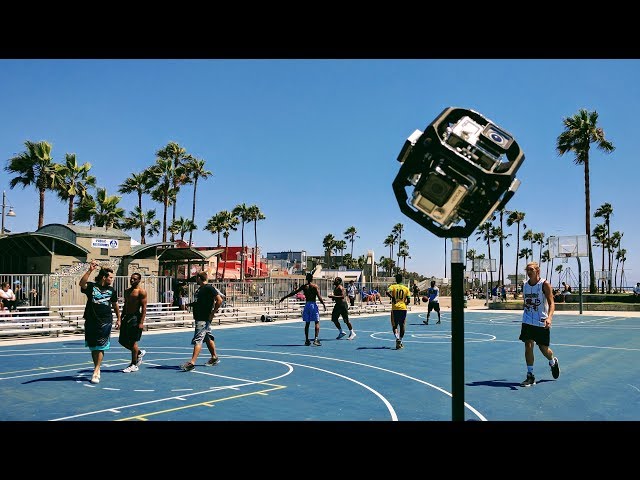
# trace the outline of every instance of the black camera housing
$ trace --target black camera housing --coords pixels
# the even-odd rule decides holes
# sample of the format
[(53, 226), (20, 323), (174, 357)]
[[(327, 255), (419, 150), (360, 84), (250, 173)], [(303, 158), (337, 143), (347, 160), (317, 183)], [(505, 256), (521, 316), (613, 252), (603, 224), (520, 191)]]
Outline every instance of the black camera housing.
[[(466, 238), (496, 210), (503, 208), (516, 191), (520, 183), (514, 176), (524, 160), (524, 154), (512, 135), (476, 111), (448, 106), (423, 132), (417, 129), (405, 142), (397, 159), (402, 164), (392, 186), (401, 211), (437, 236), (445, 238)], [(410, 200), (406, 188), (411, 186), (415, 187)]]

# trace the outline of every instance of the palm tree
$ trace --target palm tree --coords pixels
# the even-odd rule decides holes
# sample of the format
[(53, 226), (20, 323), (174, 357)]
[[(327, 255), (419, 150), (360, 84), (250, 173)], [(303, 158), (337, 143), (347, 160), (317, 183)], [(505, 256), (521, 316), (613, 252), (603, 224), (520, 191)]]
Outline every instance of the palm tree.
[(143, 213), (137, 205), (130, 213), (130, 216), (124, 218), (121, 227), (125, 230), (133, 230), (140, 229), (141, 235), (141, 244), (146, 244), (146, 234), (153, 236), (158, 234), (160, 230), (160, 221), (155, 218), (156, 213), (155, 209), (149, 210)]
[[(504, 215), (509, 212), (504, 208), (499, 210), (499, 221), (500, 225), (497, 233), (499, 241), (499, 280), (501, 285), (505, 285), (504, 276), (504, 258), (503, 260), (504, 252), (504, 241), (513, 234), (504, 235)], [(509, 247), (509, 243), (506, 243), (506, 246)]]
[[(217, 235), (217, 247), (220, 247), (220, 236), (224, 229), (225, 219), (225, 215), (219, 212), (208, 219), (205, 229), (215, 235)], [(216, 265), (216, 269), (215, 278), (218, 279), (219, 263), (217, 260)]]
[[(611, 236), (609, 240), (611, 249), (617, 250), (619, 251), (623, 235), (620, 231), (616, 231), (611, 234)], [(617, 274), (619, 262), (616, 262), (616, 273), (614, 276), (614, 289), (618, 292), (617, 283)]]
[[(495, 243), (497, 237), (496, 234), (496, 228), (492, 226), (491, 221), (486, 221), (476, 229), (477, 235), (476, 241), (481, 240), (486, 241), (488, 248), (488, 257), (490, 264), (491, 258), (491, 251), (490, 247), (491, 243)], [(493, 272), (495, 271), (490, 268), (489, 267), (490, 279), (491, 284), (493, 284)]]
[[(621, 290), (623, 291), (624, 287), (623, 281), (624, 273), (624, 263), (626, 260), (626, 253), (627, 253), (626, 249), (619, 249), (616, 253), (616, 259), (621, 266), (620, 283)], [(616, 272), (617, 274), (617, 269), (618, 267), (616, 265)]]
[(257, 223), (258, 221), (266, 219), (266, 216), (262, 213), (257, 205), (252, 205), (247, 208), (248, 215), (247, 217), (249, 221), (254, 223), (254, 232), (255, 248), (253, 257), (254, 259), (254, 276), (259, 276), (259, 268), (260, 260), (258, 252), (257, 227)]
[[(192, 160), (191, 155), (187, 154), (185, 149), (181, 147), (175, 142), (169, 142), (164, 148), (157, 151), (156, 156), (161, 159), (171, 162), (172, 166), (172, 174), (170, 180), (170, 185), (174, 195), (172, 203), (172, 224), (176, 218), (177, 197), (181, 186), (186, 184), (191, 183), (191, 179), (187, 173), (187, 169), (184, 165)], [(174, 241), (174, 236), (172, 233), (171, 241)]]
[(598, 115), (596, 111), (589, 112), (585, 109), (581, 109), (573, 116), (562, 119), (565, 130), (557, 137), (556, 150), (560, 157), (568, 152), (573, 152), (575, 156), (574, 161), (575, 165), (584, 165), (585, 205), (585, 231), (587, 238), (590, 278), (590, 293), (596, 293), (593, 256), (591, 242), (590, 180), (589, 162), (591, 144), (595, 143), (597, 148), (606, 153), (612, 153), (615, 149), (614, 145), (605, 138), (604, 130), (598, 126)]
[(120, 223), (124, 218), (125, 209), (117, 206), (121, 199), (119, 196), (108, 196), (106, 188), (97, 188), (96, 206), (97, 206), (94, 216), (94, 222), (96, 226), (104, 226), (108, 228), (120, 228)]
[(179, 218), (173, 221), (168, 230), (174, 235), (179, 234), (180, 236), (180, 240), (184, 242), (184, 237), (187, 232), (191, 232), (199, 227), (192, 223), (190, 219), (186, 219), (181, 216)]
[(92, 166), (88, 161), (82, 165), (78, 165), (76, 154), (65, 154), (65, 165), (60, 165), (57, 171), (58, 177), (57, 194), (60, 199), (68, 202), (68, 216), (67, 223), (72, 224), (73, 220), (74, 201), (77, 196), (80, 199), (86, 195), (89, 187), (96, 188), (96, 178), (88, 173)]
[(166, 159), (158, 157), (156, 160), (156, 164), (148, 169), (152, 183), (157, 187), (151, 192), (153, 200), (158, 201), (163, 204), (162, 237), (162, 242), (167, 242), (167, 216), (168, 206), (174, 195), (171, 185), (174, 177), (174, 167), (171, 159)]
[(93, 220), (98, 208), (97, 204), (94, 198), (91, 194), (87, 193), (80, 201), (77, 206), (74, 210), (73, 215), (74, 220), (80, 222), (84, 222), (89, 223), (90, 226), (93, 225)]
[(336, 241), (335, 237), (331, 234), (327, 234), (324, 238), (322, 243), (325, 254), (325, 260), (327, 265), (327, 269), (331, 267), (330, 263), (331, 253), (332, 250)]
[(393, 259), (393, 248), (395, 244), (395, 235), (391, 234), (387, 236), (383, 242), (383, 246), (388, 246), (390, 249), (390, 253), (389, 257)]
[(240, 274), (240, 280), (244, 282), (245, 260), (245, 253), (244, 230), (245, 225), (250, 219), (250, 213), (246, 204), (242, 203), (237, 205), (232, 211), (232, 214), (237, 217), (238, 217), (241, 225), (241, 254), (240, 261), (241, 259), (240, 267), (241, 265)]
[[(395, 243), (399, 244), (402, 239), (402, 233), (404, 229), (404, 225), (401, 223), (396, 223), (392, 229), (392, 235), (394, 235), (395, 239)], [(400, 257), (398, 255), (398, 262), (397, 262), (399, 265), (399, 259)]]
[(539, 263), (541, 263), (542, 259), (542, 247), (545, 241), (544, 234), (544, 232), (537, 232), (533, 234), (533, 240), (532, 238), (533, 243), (539, 245)]
[[(605, 276), (605, 249), (608, 245), (606, 225), (602, 224), (597, 224), (594, 229), (592, 236), (595, 240), (594, 245), (602, 247), (602, 275)], [(602, 279), (602, 293), (606, 292), (605, 291), (605, 281), (603, 276)]]
[(409, 245), (407, 241), (406, 240), (402, 240), (399, 245), (398, 258), (402, 258), (403, 260), (403, 272), (405, 276), (406, 274), (406, 257), (411, 258), (409, 255)]
[[(613, 213), (613, 206), (609, 203), (603, 203), (594, 213), (594, 217), (600, 217), (604, 218), (606, 228), (607, 242), (608, 256), (607, 254), (608, 264), (608, 270), (611, 271), (612, 257), (611, 233), (610, 228), (610, 220)], [(611, 290), (611, 276), (609, 275), (608, 287), (607, 291), (610, 292)]]
[(357, 235), (357, 231), (354, 226), (350, 226), (343, 232), (343, 236), (344, 234), (346, 240), (351, 243), (351, 250), (350, 252), (352, 258), (353, 256), (353, 247), (355, 239), (360, 237)]
[[(192, 213), (191, 222), (195, 225), (196, 201), (196, 197), (198, 182), (199, 178), (205, 180), (214, 174), (210, 171), (205, 169), (205, 161), (194, 157), (190, 157), (185, 165), (186, 172), (192, 179), (194, 187), (193, 188), (193, 196)], [(192, 229), (189, 233), (189, 245), (192, 246)]]
[(146, 244), (146, 233), (147, 231), (144, 216), (148, 218), (149, 213), (153, 212), (152, 216), (155, 220), (155, 210), (150, 210), (145, 213), (142, 207), (142, 195), (147, 192), (152, 185), (153, 175), (148, 169), (138, 173), (134, 173), (129, 177), (119, 186), (118, 193), (125, 194), (136, 193), (138, 201), (138, 207), (131, 212), (133, 215), (138, 214), (142, 216), (137, 221), (125, 222), (127, 225), (136, 224), (140, 227), (140, 238), (141, 244)]
[(560, 284), (562, 279), (562, 275), (563, 265), (561, 264), (557, 266), (556, 266), (555, 270), (558, 274), (559, 275), (558, 284), (558, 288), (560, 288)]
[(34, 185), (39, 193), (39, 202), (38, 229), (42, 227), (44, 223), (44, 214), (45, 194), (46, 190), (56, 190), (58, 177), (57, 173), (59, 165), (54, 163), (51, 153), (51, 144), (45, 141), (33, 142), (27, 140), (24, 144), (27, 150), (9, 159), (5, 170), (10, 173), (15, 173), (19, 175), (10, 180), (9, 184), (11, 189), (20, 184), (24, 188), (30, 185)]
[(517, 232), (516, 237), (517, 241), (516, 246), (516, 255), (515, 278), (515, 293), (514, 298), (517, 298), (518, 290), (518, 265), (520, 246), (520, 224), (522, 223), (523, 228), (525, 229), (528, 227), (523, 222), (525, 217), (525, 213), (517, 211), (511, 211), (507, 219), (507, 226), (511, 227), (512, 225), (517, 224)]
[[(223, 268), (222, 279), (224, 279), (226, 274), (226, 267), (228, 256), (228, 240), (231, 231), (237, 231), (237, 226), (240, 220), (233, 213), (226, 210), (222, 210), (215, 216), (209, 219), (207, 230), (213, 231), (208, 228), (211, 223), (212, 229), (215, 224), (220, 230), (225, 239), (224, 260), (225, 262)], [(218, 270), (216, 267), (216, 278)]]

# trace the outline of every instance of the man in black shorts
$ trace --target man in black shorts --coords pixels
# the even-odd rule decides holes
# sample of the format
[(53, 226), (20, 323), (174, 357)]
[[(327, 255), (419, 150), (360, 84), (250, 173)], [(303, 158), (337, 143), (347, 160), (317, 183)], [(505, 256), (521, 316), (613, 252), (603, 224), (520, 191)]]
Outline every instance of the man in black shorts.
[(356, 335), (349, 320), (348, 309), (348, 305), (346, 299), (346, 291), (342, 284), (342, 278), (337, 276), (334, 280), (334, 288), (333, 293), (328, 295), (328, 297), (333, 299), (335, 303), (332, 311), (332, 315), (331, 319), (334, 324), (339, 330), (338, 340), (343, 338), (346, 336), (346, 332), (341, 328), (339, 320), (340, 316), (342, 316), (344, 322), (347, 326), (349, 330), (349, 335), (348, 340), (353, 340)]
[(146, 315), (147, 303), (147, 294), (146, 290), (139, 286), (142, 276), (138, 273), (133, 273), (130, 278), (130, 288), (126, 289), (124, 295), (123, 317), (122, 324), (118, 320), (115, 327), (120, 329), (119, 338), (119, 343), (124, 347), (131, 351), (131, 364), (122, 370), (125, 373), (137, 372), (142, 361), (142, 358), (147, 352), (138, 348), (138, 342), (141, 338)]
[(429, 324), (429, 319), (431, 311), (434, 310), (437, 312), (438, 318), (437, 324), (441, 324), (441, 318), (439, 298), (439, 289), (436, 285), (436, 282), (432, 280), (431, 283), (431, 287), (427, 289), (428, 303), (428, 310), (426, 320), (422, 321), (427, 325)]

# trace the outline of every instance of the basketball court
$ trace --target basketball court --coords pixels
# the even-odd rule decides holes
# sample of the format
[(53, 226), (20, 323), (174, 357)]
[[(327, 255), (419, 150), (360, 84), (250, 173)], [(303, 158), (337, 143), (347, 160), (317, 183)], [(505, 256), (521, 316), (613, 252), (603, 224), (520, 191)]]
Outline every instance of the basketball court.
[[(209, 355), (204, 347), (194, 371), (182, 372), (178, 366), (190, 358), (192, 330), (144, 333), (140, 344), (147, 352), (139, 372), (125, 374), (121, 371), (129, 364), (129, 353), (112, 336), (112, 348), (105, 355), (100, 384), (90, 384), (93, 362), (81, 336), (70, 336), (51, 341), (27, 340), (0, 344), (0, 420), (15, 422), (113, 422), (218, 421), (415, 422), (448, 421), (452, 420), (451, 327), (450, 311), (442, 311), (442, 324), (437, 325), (434, 311), (427, 326), (423, 322), (427, 312), (409, 312), (403, 350), (396, 350), (388, 314), (351, 318), (357, 337), (353, 340), (335, 340), (338, 332), (330, 320), (321, 320), (321, 347), (304, 346), (304, 324), (300, 320), (215, 327), (216, 344), (221, 363), (214, 367), (204, 367)], [(560, 363), (561, 375), (554, 381), (546, 360), (536, 348), (535, 373), (537, 384), (526, 389), (519, 386), (526, 373), (523, 344), (518, 340), (521, 311), (464, 311), (465, 422), (611, 421), (640, 421), (640, 379), (637, 366), (640, 362), (640, 319), (621, 315), (582, 315), (560, 312), (554, 316), (551, 345)]]

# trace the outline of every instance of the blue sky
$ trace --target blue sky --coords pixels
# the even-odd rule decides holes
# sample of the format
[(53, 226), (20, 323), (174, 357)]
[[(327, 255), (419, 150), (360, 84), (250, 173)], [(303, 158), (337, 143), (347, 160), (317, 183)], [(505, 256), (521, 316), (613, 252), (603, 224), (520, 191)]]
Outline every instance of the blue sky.
[[(155, 152), (172, 140), (206, 163), (213, 176), (199, 183), (194, 241), (198, 245), (215, 245), (217, 238), (202, 229), (211, 215), (242, 203), (258, 205), (267, 218), (258, 223), (258, 239), (262, 252), (293, 250), (321, 256), (323, 238), (330, 233), (340, 240), (348, 226), (357, 228), (354, 256), (373, 250), (377, 259), (390, 253), (383, 243), (395, 224), (403, 223), (410, 253), (406, 269), (428, 276), (450, 274), (450, 259), (444, 257), (444, 241), (401, 213), (390, 185), (398, 172), (397, 156), (406, 138), (416, 129), (424, 130), (446, 106), (474, 109), (514, 135), (526, 158), (516, 177), (523, 182), (506, 208), (525, 212), (527, 228), (550, 235), (583, 235), (585, 230), (583, 167), (575, 165), (572, 154), (559, 157), (555, 151), (556, 138), (563, 130), (562, 119), (584, 108), (599, 112), (599, 123), (616, 149), (611, 155), (591, 149), (591, 211), (608, 201), (613, 207), (611, 229), (624, 234), (622, 245), (627, 250), (626, 285), (640, 281), (637, 200), (630, 194), (638, 188), (637, 131), (640, 96), (640, 60), (484, 59), (349, 60), (311, 59), (176, 60), (0, 59), (0, 157), (2, 164), (0, 186), (18, 216), (5, 219), (5, 227), (15, 232), (37, 230), (38, 196), (34, 187), (9, 189), (10, 176), (4, 169), (8, 159), (25, 150), (24, 141), (50, 141), (55, 162), (63, 163), (65, 153), (75, 153), (79, 163), (89, 162), (100, 186), (113, 196), (125, 178), (155, 163)], [(47, 192), (44, 223), (66, 223), (66, 205)], [(505, 274), (515, 273), (515, 228), (507, 228), (512, 246), (505, 249)], [(178, 199), (178, 215), (190, 218), (192, 191), (188, 185)], [(134, 195), (124, 195), (120, 205), (128, 212), (137, 203)], [(469, 247), (486, 254), (486, 245), (470, 235)], [(143, 208), (155, 208), (161, 220), (162, 207), (144, 196)], [(595, 269), (600, 269), (602, 249), (594, 248)], [(253, 244), (253, 228), (245, 229), (246, 242)], [(230, 243), (240, 245), (240, 231), (231, 235)], [(577, 274), (576, 261), (564, 265)], [(603, 219), (592, 217), (592, 229)], [(589, 268), (585, 257), (582, 271)]]

